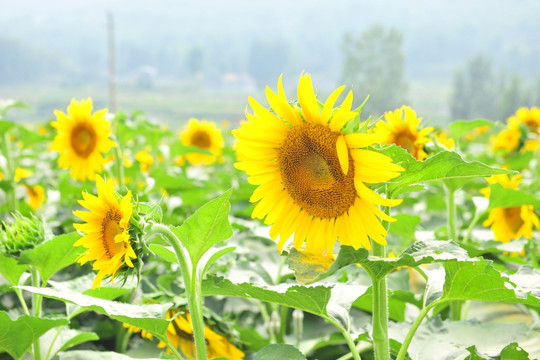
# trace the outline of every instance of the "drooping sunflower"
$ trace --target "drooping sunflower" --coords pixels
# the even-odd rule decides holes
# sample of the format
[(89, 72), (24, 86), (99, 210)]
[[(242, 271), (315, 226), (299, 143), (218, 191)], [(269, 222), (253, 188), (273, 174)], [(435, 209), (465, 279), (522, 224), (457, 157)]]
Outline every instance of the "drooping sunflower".
[(352, 91), (348, 94), (340, 107), (334, 110), (334, 104), (345, 86), (334, 91), (321, 109), (315, 96), (310, 75), (306, 74), (299, 78), (298, 91), (299, 105), (291, 105), (288, 101), (283, 88), (281, 77), (278, 82), (278, 95), (267, 87), (266, 96), (274, 112), (267, 110), (250, 96), (249, 101), (254, 114), (246, 113), (248, 121), (241, 123), (241, 127), (233, 132), (237, 139), (236, 148), (238, 161), (234, 166), (246, 172), (250, 183), (258, 186), (249, 200), (257, 204), (252, 214), (254, 218), (265, 219), (265, 224), (271, 224), (270, 237), (275, 240), (280, 237), (277, 246), (280, 252), (286, 240), (294, 233), (294, 247), (300, 250), (304, 242), (308, 253), (332, 256), (334, 245), (338, 237), (342, 245), (371, 248), (369, 238), (385, 246), (387, 233), (378, 218), (390, 221), (394, 220), (382, 212), (376, 205), (394, 206), (402, 200), (386, 199), (369, 188), (366, 184), (379, 183), (396, 177), (404, 169), (393, 163), (390, 157), (363, 148), (382, 141), (389, 133), (367, 134), (356, 133), (344, 135), (340, 129), (357, 114), (351, 111)]
[(41, 207), (43, 203), (44, 203), (46, 198), (45, 193), (45, 189), (40, 185), (36, 185), (32, 186), (30, 185), (24, 184), (27, 193), (29, 206), (34, 210), (36, 210)]
[(540, 136), (540, 108), (536, 107), (531, 107), (530, 109), (526, 107), (520, 107), (517, 111), (513, 116), (509, 117), (507, 122), (509, 126), (523, 124), (527, 126), (530, 132)]
[[(167, 329), (166, 335), (172, 346), (179, 350), (189, 359), (196, 359), (196, 351), (191, 322), (190, 314), (186, 311), (178, 309), (172, 309), (167, 311), (166, 318), (168, 320), (173, 319), (170, 323)], [(242, 360), (246, 355), (226, 338), (226, 337), (215, 332), (206, 324), (204, 330), (208, 358), (212, 359), (221, 357), (225, 357), (230, 360)], [(127, 328), (129, 332), (136, 333), (140, 332), (142, 337), (152, 340), (153, 336), (149, 333), (145, 331), (127, 324), (122, 325)], [(160, 340), (158, 348), (165, 348), (166, 344)], [(166, 352), (171, 352), (168, 348)]]
[(209, 121), (203, 120), (200, 121), (192, 117), (185, 126), (179, 137), (181, 141), (184, 145), (197, 147), (201, 149), (207, 150), (212, 154), (190, 153), (186, 154), (185, 156), (188, 162), (195, 165), (202, 164), (208, 165), (214, 163), (222, 153), (224, 145), (224, 141), (220, 131), (217, 127), (215, 123)]
[(129, 232), (130, 220), (132, 213), (131, 191), (119, 201), (114, 191), (112, 180), (104, 181), (98, 174), (96, 178), (98, 197), (85, 192), (82, 193), (84, 200), (79, 200), (80, 204), (90, 211), (73, 211), (75, 215), (87, 223), (81, 224), (77, 223), (73, 224), (75, 228), (86, 235), (77, 241), (73, 246), (83, 246), (88, 249), (79, 257), (78, 262), (83, 264), (89, 261), (95, 261), (92, 268), (98, 272), (93, 283), (93, 288), (98, 287), (105, 276), (110, 276), (113, 281), (119, 269), (126, 265), (130, 268), (134, 266), (132, 260), (137, 257), (132, 247)]
[(52, 145), (52, 149), (59, 152), (60, 156), (58, 160), (59, 166), (64, 169), (70, 168), (70, 174), (74, 179), (83, 181), (87, 179), (94, 180), (96, 172), (101, 172), (106, 161), (102, 155), (116, 145), (109, 137), (111, 133), (110, 124), (104, 117), (108, 109), (102, 109), (92, 114), (92, 101), (90, 98), (85, 100), (77, 101), (73, 99), (67, 109), (67, 114), (57, 110), (54, 112), (58, 120), (51, 125), (57, 129), (58, 133), (55, 138)]
[[(523, 237), (531, 239), (533, 226), (539, 228), (540, 222), (534, 211), (533, 205), (521, 205), (521, 206), (502, 208), (497, 208), (490, 210), (488, 218), (481, 224), (486, 227), (490, 226), (496, 240), (505, 243), (513, 239), (517, 239)], [(492, 176), (486, 180), (491, 184), (498, 183), (507, 188), (517, 189), (522, 179), (521, 174), (515, 175), (511, 179), (505, 174)], [(487, 191), (482, 191), (486, 198), (490, 196), (488, 187)]]
[(389, 132), (390, 134), (384, 143), (389, 144), (395, 144), (405, 149), (418, 160), (424, 160), (427, 156), (423, 146), (430, 140), (427, 136), (433, 129), (432, 127), (420, 129), (418, 128), (422, 118), (418, 118), (414, 110), (407, 106), (402, 106), (401, 108), (384, 113), (385, 121), (378, 121), (375, 130), (376, 133), (381, 132), (385, 133)]

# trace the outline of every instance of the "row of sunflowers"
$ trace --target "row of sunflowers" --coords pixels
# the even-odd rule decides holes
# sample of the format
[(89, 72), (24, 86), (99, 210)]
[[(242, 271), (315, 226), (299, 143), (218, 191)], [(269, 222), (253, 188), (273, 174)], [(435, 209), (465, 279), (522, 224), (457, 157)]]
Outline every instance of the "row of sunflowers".
[(538, 247), (540, 176), (540, 108), (521, 108), (503, 124), (483, 119), (454, 121), (446, 128), (426, 127), (411, 107), (404, 106), (376, 119), (362, 115), (363, 104), (353, 110), (353, 93), (340, 86), (322, 103), (308, 74), (300, 75), (295, 101), (287, 97), (280, 76), (276, 92), (266, 87), (268, 107), (250, 97), (246, 119), (231, 131), (231, 123), (190, 119), (179, 132), (155, 124), (139, 112), (129, 115), (93, 109), (92, 99), (72, 100), (66, 112), (55, 110), (55, 121), (32, 128), (8, 121), (8, 110), (22, 103), (4, 102), (1, 111), (0, 213), (3, 219), (0, 237), (0, 358), (69, 359), (128, 358), (217, 359), (411, 359), (490, 358), (526, 359), (540, 356), (540, 336), (537, 331), (540, 302)]

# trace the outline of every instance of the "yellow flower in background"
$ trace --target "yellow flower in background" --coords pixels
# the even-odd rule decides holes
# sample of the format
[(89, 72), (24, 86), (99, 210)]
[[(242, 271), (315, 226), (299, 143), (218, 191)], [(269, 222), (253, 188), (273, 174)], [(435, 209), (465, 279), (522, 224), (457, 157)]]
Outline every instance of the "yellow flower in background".
[(142, 150), (138, 152), (137, 152), (135, 156), (135, 160), (140, 164), (141, 169), (143, 172), (147, 172), (150, 168), (152, 165), (154, 161), (153, 157), (146, 151)]
[(95, 179), (96, 172), (101, 172), (106, 161), (102, 155), (116, 145), (109, 137), (111, 133), (110, 124), (104, 117), (107, 112), (107, 109), (100, 110), (92, 114), (92, 101), (90, 98), (85, 100), (77, 101), (73, 99), (67, 109), (67, 114), (57, 110), (54, 111), (58, 121), (52, 123), (52, 126), (57, 129), (58, 133), (54, 139), (52, 149), (59, 152), (60, 156), (58, 160), (59, 166), (64, 169), (70, 168), (70, 173), (73, 178), (77, 180)]
[(437, 142), (438, 144), (442, 145), (447, 149), (453, 149), (455, 145), (454, 139), (450, 138), (449, 136), (449, 132), (445, 130), (443, 131), (438, 133), (434, 133), (433, 136)]
[[(167, 320), (174, 318), (168, 327), (166, 335), (172, 346), (178, 349), (189, 359), (196, 359), (196, 352), (191, 321), (190, 314), (184, 311), (178, 310), (168, 310), (166, 316)], [(204, 334), (206, 342), (207, 354), (209, 359), (224, 357), (230, 360), (242, 360), (245, 354), (235, 346), (225, 337), (215, 332), (207, 325), (204, 326)], [(157, 347), (165, 348), (166, 344), (161, 340)], [(168, 354), (171, 351), (167, 349)]]
[(140, 333), (141, 337), (149, 340), (153, 340), (153, 335), (145, 330), (143, 330), (134, 326), (124, 323), (123, 322), (123, 327), (129, 329), (127, 330), (131, 333)]
[(471, 141), (490, 130), (491, 127), (488, 125), (483, 125), (485, 126), (480, 126), (475, 128), (471, 131), (467, 133), (464, 135), (466, 140)]
[(179, 137), (181, 141), (184, 145), (197, 147), (201, 149), (207, 150), (212, 154), (189, 153), (185, 155), (185, 157), (189, 163), (196, 165), (201, 164), (209, 165), (217, 160), (221, 154), (224, 146), (224, 140), (220, 132), (215, 123), (204, 120), (200, 121), (191, 117)]
[(130, 220), (132, 212), (131, 194), (130, 190), (119, 203), (113, 187), (113, 182), (110, 178), (106, 183), (98, 174), (96, 182), (98, 197), (85, 192), (82, 193), (84, 200), (79, 200), (80, 204), (90, 211), (74, 211), (74, 215), (86, 222), (82, 224), (75, 223), (73, 227), (86, 234), (73, 245), (76, 246), (83, 246), (88, 249), (79, 257), (78, 262), (82, 264), (94, 260), (93, 269), (98, 271), (92, 287), (98, 287), (105, 276), (109, 276), (113, 279), (120, 268), (125, 265), (133, 267), (132, 259), (137, 257), (131, 245), (129, 233)]
[(15, 171), (14, 181), (17, 182), (18, 182), (24, 178), (27, 178), (32, 176), (33, 174), (33, 172), (29, 170), (17, 167)]
[(46, 198), (45, 195), (45, 190), (42, 186), (38, 185), (32, 186), (25, 184), (24, 185), (27, 193), (29, 206), (34, 210), (36, 210), (41, 207), (43, 203), (44, 203)]
[(394, 206), (402, 200), (386, 199), (369, 188), (366, 184), (379, 183), (397, 177), (403, 168), (393, 163), (391, 158), (363, 148), (381, 142), (389, 133), (369, 134), (341, 134), (341, 128), (358, 113), (351, 112), (352, 96), (351, 91), (337, 110), (333, 105), (345, 87), (340, 87), (331, 94), (321, 109), (315, 96), (310, 76), (306, 74), (299, 78), (298, 91), (299, 106), (290, 105), (285, 95), (280, 76), (277, 95), (267, 87), (266, 95), (274, 114), (250, 97), (249, 102), (254, 113), (246, 113), (248, 121), (241, 123), (241, 127), (233, 132), (237, 139), (236, 148), (238, 161), (234, 166), (246, 172), (250, 183), (258, 186), (249, 200), (257, 204), (252, 214), (253, 218), (265, 219), (265, 224), (272, 224), (270, 235), (274, 240), (280, 236), (277, 246), (280, 252), (286, 240), (294, 233), (294, 247), (300, 251), (304, 242), (308, 253), (333, 256), (333, 247), (338, 237), (341, 245), (350, 245), (357, 249), (362, 246), (371, 249), (369, 238), (385, 246), (387, 233), (378, 218), (390, 221), (394, 220), (382, 212), (376, 205)]
[(540, 135), (540, 108), (536, 107), (531, 107), (530, 109), (526, 107), (522, 107), (517, 110), (516, 114), (508, 118), (508, 123), (509, 127), (515, 126), (519, 126), (519, 124), (525, 124), (528, 128), (530, 132)]
[(390, 133), (385, 142), (387, 144), (395, 144), (405, 149), (418, 160), (424, 160), (427, 156), (423, 146), (430, 140), (427, 136), (434, 128), (428, 128), (418, 129), (422, 118), (418, 118), (414, 110), (407, 106), (402, 106), (401, 108), (385, 113), (385, 121), (378, 121), (375, 130), (376, 133)]
[[(497, 208), (490, 210), (488, 218), (481, 224), (486, 227), (490, 227), (494, 235), (496, 240), (505, 243), (513, 239), (517, 239), (523, 237), (531, 239), (533, 226), (539, 228), (540, 222), (534, 211), (533, 205), (522, 205), (522, 206), (503, 208)], [(514, 175), (511, 179), (505, 174), (491, 176), (485, 179), (491, 184), (498, 183), (507, 188), (517, 190), (522, 180), (521, 174)], [(486, 197), (490, 196), (489, 188), (480, 190)]]
[(507, 128), (503, 129), (500, 133), (495, 136), (491, 136), (491, 141), (493, 145), (494, 150), (503, 150), (512, 151), (517, 149), (519, 145), (521, 137), (521, 133), (518, 125), (514, 124)]
[(538, 140), (533, 139), (529, 139), (527, 140), (526, 140), (520, 152), (522, 153), (529, 152), (533, 152), (537, 151), (540, 147), (540, 141)]

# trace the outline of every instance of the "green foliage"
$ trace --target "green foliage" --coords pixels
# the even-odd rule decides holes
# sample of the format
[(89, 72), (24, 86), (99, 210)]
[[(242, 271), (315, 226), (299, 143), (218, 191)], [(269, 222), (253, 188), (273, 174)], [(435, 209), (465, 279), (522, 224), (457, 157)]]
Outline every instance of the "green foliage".
[[(59, 359), (62, 360), (135, 360), (132, 357), (114, 352), (103, 352), (87, 350), (78, 350), (74, 351), (63, 352), (59, 354)], [(159, 360), (159, 358), (138, 358), (136, 359), (143, 360)]]
[(21, 276), (26, 270), (26, 266), (22, 265), (19, 265), (16, 259), (7, 255), (0, 253), (0, 274), (8, 281), (10, 285), (17, 285), (19, 280)]
[(540, 199), (536, 196), (524, 191), (520, 190), (516, 190), (504, 187), (500, 184), (496, 183), (490, 185), (490, 196), (489, 209), (492, 209), (502, 207), (506, 208), (509, 207), (515, 207), (523, 205), (532, 205), (540, 209)]
[(273, 344), (269, 345), (258, 352), (254, 359), (255, 360), (272, 360), (276, 359), (285, 360), (306, 360), (306, 357), (298, 350), (291, 345), (283, 344)]

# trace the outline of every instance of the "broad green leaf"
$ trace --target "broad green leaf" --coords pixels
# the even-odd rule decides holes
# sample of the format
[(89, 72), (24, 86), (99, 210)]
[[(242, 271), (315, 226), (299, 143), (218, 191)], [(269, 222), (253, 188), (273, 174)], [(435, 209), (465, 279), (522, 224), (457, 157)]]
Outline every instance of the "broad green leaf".
[(263, 283), (254, 284), (252, 283), (242, 283), (236, 284), (222, 277), (210, 277), (203, 281), (203, 295), (208, 296), (222, 295), (240, 297), (248, 299), (256, 299), (267, 302), (274, 303), (302, 310), (322, 317), (327, 319), (330, 318), (338, 322), (343, 326), (349, 328), (349, 321), (348, 312), (352, 303), (366, 291), (367, 287), (356, 285), (347, 285), (340, 283), (329, 286), (303, 286), (291, 284), (267, 285)]
[(175, 158), (176, 156), (183, 155), (190, 153), (197, 153), (211, 155), (211, 153), (209, 150), (200, 148), (195, 146), (189, 146), (177, 141), (172, 144), (170, 148), (170, 152), (171, 158)]
[(198, 267), (201, 269), (201, 273), (197, 275), (201, 278), (201, 279), (215, 261), (219, 258), (235, 250), (237, 248), (233, 246), (226, 246), (228, 247), (216, 248), (211, 248), (205, 253), (201, 259), (201, 263), (204, 264), (204, 268)]
[(58, 354), (60, 360), (160, 360), (157, 358), (141, 358), (137, 357), (136, 359), (123, 354), (121, 354), (114, 352), (104, 352), (88, 350), (78, 350), (72, 351), (62, 352)]
[(16, 359), (20, 359), (28, 349), (34, 341), (51, 329), (60, 326), (69, 324), (67, 319), (51, 319), (35, 318), (27, 315), (21, 316), (16, 320), (11, 320), (6, 312), (0, 312), (0, 350), (4, 350)]
[(416, 240), (415, 232), (417, 227), (421, 222), (421, 218), (419, 216), (406, 214), (398, 214), (393, 216), (397, 221), (390, 223), (389, 233), (400, 236), (407, 239), (412, 240)]
[[(99, 337), (94, 332), (86, 332), (65, 327), (55, 329), (51, 329), (40, 338), (41, 345), (42, 359), (45, 359), (46, 353), (50, 351), (50, 358), (53, 358), (55, 354), (61, 351), (64, 351), (70, 348), (86, 342), (99, 340)], [(50, 349), (51, 344), (52, 344), (52, 348)]]
[(15, 126), (15, 123), (8, 121), (4, 120), (0, 120), (0, 134), (3, 134), (11, 128)]
[[(343, 267), (353, 264), (359, 264), (370, 269), (379, 278), (399, 267), (404, 266), (412, 267), (427, 263), (446, 261), (457, 259), (466, 260), (469, 258), (465, 250), (461, 248), (454, 243), (447, 241), (434, 241), (417, 241), (407, 248), (399, 257), (393, 258), (385, 258), (373, 257), (369, 255), (369, 251), (363, 248), (356, 250), (349, 246), (342, 246), (337, 258), (327, 271), (322, 273), (311, 282), (319, 281), (333, 274)], [(302, 269), (292, 269), (298, 272)]]
[(532, 205), (540, 209), (540, 199), (536, 196), (527, 192), (503, 187), (501, 184), (498, 183), (490, 185), (490, 192), (489, 209), (492, 209), (501, 207), (505, 208), (510, 207), (515, 207), (523, 205)]
[[(405, 316), (406, 304), (409, 303), (421, 308), (421, 304), (414, 296), (412, 292), (401, 290), (390, 290), (388, 294), (389, 314), (389, 318), (394, 321), (405, 321)], [(369, 313), (372, 313), (373, 299), (372, 287), (369, 287), (367, 291), (354, 302), (353, 306)]]
[(44, 283), (46, 283), (54, 273), (74, 263), (77, 258), (85, 249), (82, 247), (73, 247), (74, 243), (81, 237), (77, 232), (56, 236), (55, 238), (21, 254), (18, 263), (31, 265), (38, 269), (42, 277)]
[(501, 352), (500, 356), (502, 360), (526, 360), (530, 359), (528, 354), (524, 349), (520, 348), (519, 348), (518, 344), (514, 342), (505, 347)]
[(478, 127), (485, 126), (493, 127), (494, 123), (488, 120), (484, 119), (477, 119), (468, 121), (460, 120), (452, 122), (449, 126), (451, 136), (455, 141), (459, 141), (462, 135), (473, 130)]
[[(474, 178), (483, 177), (499, 174), (510, 174), (514, 171), (493, 168), (476, 161), (469, 162), (464, 160), (458, 153), (451, 151), (442, 151), (430, 157), (423, 161), (411, 161), (409, 158), (404, 166), (407, 170), (400, 176), (392, 180), (388, 185), (388, 193), (393, 194), (410, 185), (431, 181), (444, 181), (449, 186), (454, 189), (459, 188), (464, 182)], [(386, 153), (383, 149), (382, 153)]]
[(142, 329), (147, 331), (159, 338), (164, 338), (169, 322), (165, 318), (166, 311), (171, 307), (172, 303), (160, 304), (155, 304), (135, 305), (105, 300), (86, 295), (81, 294), (68, 289), (39, 288), (27, 286), (20, 286), (19, 288), (33, 293), (37, 293), (47, 297), (78, 305), (85, 309), (96, 311), (117, 320)]
[(254, 359), (255, 360), (274, 360), (278, 359), (283, 360), (306, 360), (306, 357), (297, 349), (294, 346), (286, 344), (272, 344), (267, 346), (258, 352)]
[(168, 262), (178, 264), (178, 259), (176, 255), (172, 249), (172, 247), (167, 247), (162, 245), (156, 244), (150, 244), (149, 247), (150, 250), (162, 259)]
[(227, 239), (232, 235), (232, 229), (229, 223), (228, 218), (230, 207), (229, 199), (233, 190), (231, 188), (223, 194), (207, 203), (200, 208), (179, 227), (171, 227), (171, 229), (179, 238), (187, 250), (190, 256), (193, 268), (195, 268), (202, 256), (213, 246), (217, 243)]
[(26, 270), (26, 266), (22, 265), (19, 265), (16, 259), (6, 255), (0, 252), (0, 274), (13, 286), (17, 285), (19, 280), (21, 276)]
[(93, 283), (95, 276), (94, 272), (89, 274), (69, 280), (60, 282), (50, 280), (49, 283), (54, 289), (61, 291), (67, 289), (74, 292), (106, 300), (113, 300), (128, 293), (133, 290), (135, 284), (122, 284), (122, 282), (114, 284), (108, 284), (92, 290)]

